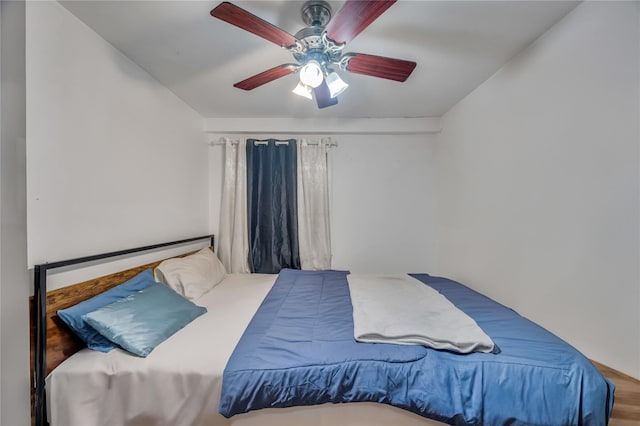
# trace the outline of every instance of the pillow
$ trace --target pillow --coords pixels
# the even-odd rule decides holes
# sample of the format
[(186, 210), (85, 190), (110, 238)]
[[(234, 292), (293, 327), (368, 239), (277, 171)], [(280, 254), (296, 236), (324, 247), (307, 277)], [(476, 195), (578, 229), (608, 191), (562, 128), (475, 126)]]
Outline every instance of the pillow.
[(181, 258), (174, 258), (168, 259), (159, 264), (154, 273), (156, 281), (166, 284), (178, 293), (190, 300), (195, 300), (203, 294), (208, 291), (224, 279), (226, 272), (224, 267), (215, 254), (208, 248), (204, 248), (197, 253)]
[(57, 311), (58, 316), (70, 327), (79, 338), (85, 342), (90, 349), (103, 352), (107, 352), (117, 347), (110, 341), (104, 337), (82, 319), (82, 315), (86, 314), (148, 287), (155, 283), (151, 269), (147, 269), (124, 283), (110, 289), (94, 297), (79, 303), (69, 308)]
[(104, 336), (124, 349), (141, 357), (146, 357), (155, 347), (196, 318), (205, 313), (207, 309), (194, 304), (163, 284), (156, 283), (149, 287), (87, 314), (83, 315), (83, 319)]

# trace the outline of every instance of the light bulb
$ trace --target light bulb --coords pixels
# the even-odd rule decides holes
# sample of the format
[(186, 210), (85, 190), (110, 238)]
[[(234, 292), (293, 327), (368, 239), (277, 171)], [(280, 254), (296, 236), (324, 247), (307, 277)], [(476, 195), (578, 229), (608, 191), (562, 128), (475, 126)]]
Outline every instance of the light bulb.
[(324, 77), (322, 69), (319, 63), (315, 60), (311, 60), (300, 69), (299, 76), (301, 82), (307, 86), (314, 88), (318, 87), (322, 82)]

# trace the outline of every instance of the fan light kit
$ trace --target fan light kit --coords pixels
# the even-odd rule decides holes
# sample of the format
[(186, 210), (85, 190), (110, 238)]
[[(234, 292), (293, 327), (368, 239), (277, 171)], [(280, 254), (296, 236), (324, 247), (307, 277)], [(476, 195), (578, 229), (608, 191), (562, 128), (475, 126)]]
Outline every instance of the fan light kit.
[(245, 90), (251, 90), (277, 79), (296, 72), (299, 74), (299, 81), (292, 92), (298, 95), (311, 99), (314, 94), (319, 109), (339, 103), (337, 98), (348, 86), (333, 68), (354, 73), (403, 82), (408, 78), (416, 66), (415, 62), (392, 58), (358, 53), (343, 53), (344, 47), (397, 1), (395, 0), (346, 0), (343, 6), (333, 18), (330, 4), (323, 0), (310, 0), (302, 5), (301, 15), (306, 27), (292, 35), (243, 9), (228, 2), (223, 2), (210, 12), (212, 16), (250, 32), (290, 51), (297, 63), (283, 64), (265, 71), (234, 84), (235, 87)]

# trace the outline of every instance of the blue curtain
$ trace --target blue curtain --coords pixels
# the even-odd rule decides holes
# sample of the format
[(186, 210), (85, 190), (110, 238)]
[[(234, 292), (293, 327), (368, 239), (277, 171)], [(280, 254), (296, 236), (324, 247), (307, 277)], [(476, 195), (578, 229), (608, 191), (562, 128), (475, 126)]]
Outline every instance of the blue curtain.
[(247, 139), (247, 200), (249, 239), (249, 266), (251, 271), (257, 273), (277, 273), (284, 268), (300, 269), (298, 242), (297, 203), (297, 156), (295, 140), (278, 141), (274, 139), (263, 140)]

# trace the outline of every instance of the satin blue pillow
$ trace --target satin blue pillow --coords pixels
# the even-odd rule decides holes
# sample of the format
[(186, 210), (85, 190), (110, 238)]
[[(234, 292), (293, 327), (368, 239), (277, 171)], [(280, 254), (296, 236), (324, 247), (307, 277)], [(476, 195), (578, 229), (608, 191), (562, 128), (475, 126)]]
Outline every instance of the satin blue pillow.
[(193, 303), (163, 284), (156, 283), (149, 287), (87, 314), (83, 315), (83, 319), (104, 336), (125, 350), (141, 357), (145, 357), (158, 345), (199, 316), (207, 312), (206, 308), (198, 306)]
[(147, 269), (129, 280), (92, 298), (86, 300), (69, 308), (57, 311), (58, 316), (72, 329), (77, 336), (85, 342), (90, 349), (103, 352), (107, 352), (117, 347), (114, 343), (104, 337), (97, 331), (83, 320), (82, 316), (87, 313), (91, 312), (146, 288), (155, 283), (151, 269)]

